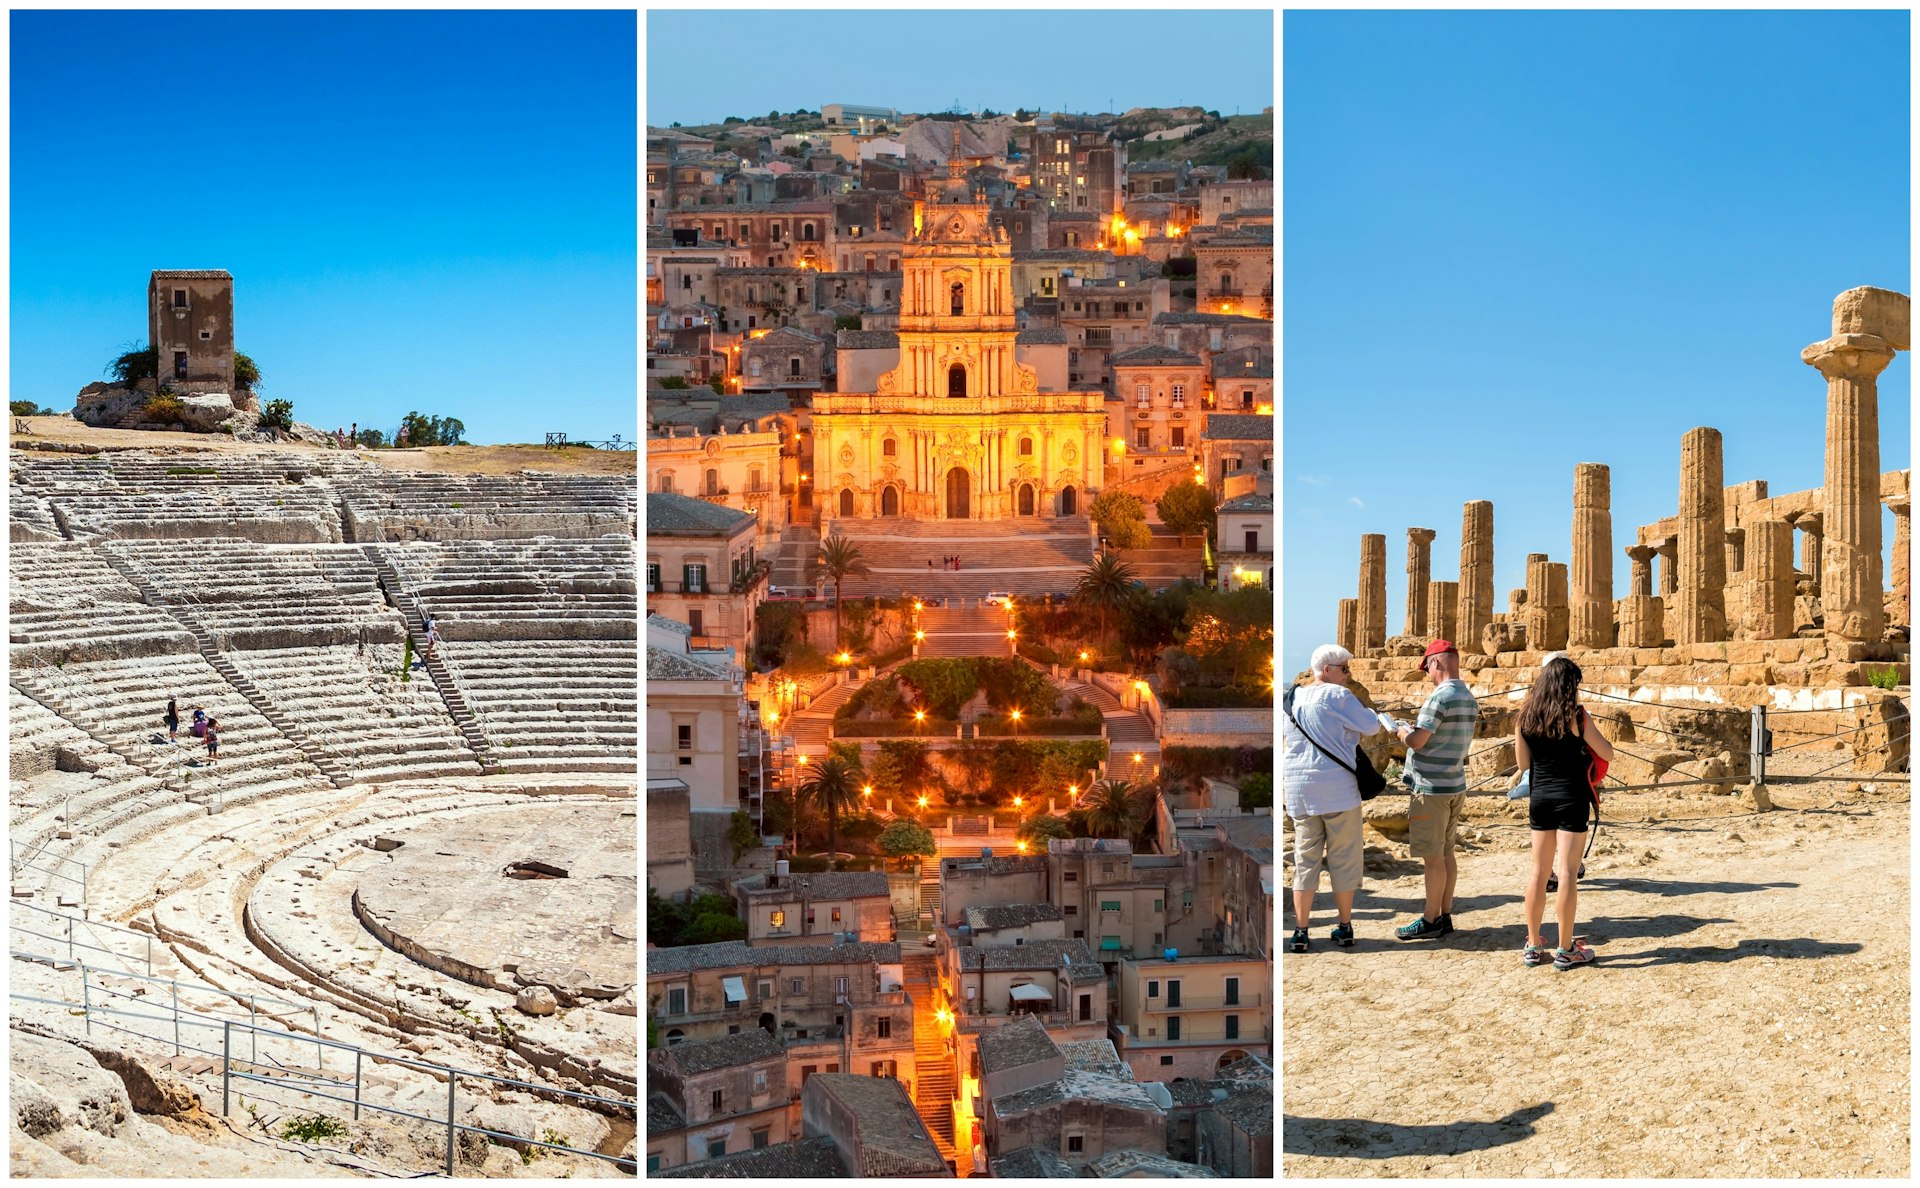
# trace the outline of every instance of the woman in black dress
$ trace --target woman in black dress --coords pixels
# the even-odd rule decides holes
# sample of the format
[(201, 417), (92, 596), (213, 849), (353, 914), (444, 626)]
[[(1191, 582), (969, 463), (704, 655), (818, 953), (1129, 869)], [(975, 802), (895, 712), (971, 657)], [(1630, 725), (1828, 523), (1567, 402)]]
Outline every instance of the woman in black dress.
[(1551, 961), (1560, 971), (1593, 962), (1594, 954), (1574, 932), (1578, 878), (1569, 876), (1560, 881), (1555, 903), (1560, 947), (1549, 955), (1542, 936), (1547, 884), (1558, 852), (1560, 870), (1577, 871), (1589, 827), (1588, 817), (1595, 795), (1587, 775), (1593, 756), (1611, 762), (1612, 746), (1577, 702), (1581, 671), (1570, 659), (1556, 657), (1544, 665), (1517, 717), (1515, 744), (1517, 765), (1529, 774), (1532, 863), (1525, 894), (1528, 935), (1522, 961), (1531, 967)]
[(179, 725), (179, 716), (177, 708), (177, 699), (170, 697), (167, 703), (164, 722), (167, 727), (170, 743), (176, 739)]

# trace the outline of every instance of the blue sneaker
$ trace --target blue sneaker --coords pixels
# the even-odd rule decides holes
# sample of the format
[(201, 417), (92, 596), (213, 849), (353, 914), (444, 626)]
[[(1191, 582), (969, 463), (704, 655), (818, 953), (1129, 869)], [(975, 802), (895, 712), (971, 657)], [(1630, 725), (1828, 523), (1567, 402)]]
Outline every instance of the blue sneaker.
[(1444, 934), (1438, 922), (1430, 922), (1422, 916), (1411, 923), (1395, 930), (1395, 934), (1398, 939), (1405, 941), (1420, 939), (1435, 938)]
[(1452, 934), (1455, 930), (1451, 913), (1443, 913), (1436, 923), (1440, 937)]
[(1338, 923), (1331, 931), (1330, 938), (1334, 944), (1344, 948), (1349, 948), (1353, 946), (1355, 939), (1354, 931), (1351, 922)]

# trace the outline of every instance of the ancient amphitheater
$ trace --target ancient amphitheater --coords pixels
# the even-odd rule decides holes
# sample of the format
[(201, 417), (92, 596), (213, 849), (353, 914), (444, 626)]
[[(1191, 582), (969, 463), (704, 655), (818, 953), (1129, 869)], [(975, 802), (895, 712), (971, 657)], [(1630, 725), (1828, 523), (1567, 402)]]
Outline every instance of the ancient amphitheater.
[[(637, 1078), (635, 496), (630, 476), (523, 472), (506, 476), (400, 471), (334, 451), (14, 453), (10, 473), (10, 925), (15, 1174), (631, 1175)], [(183, 727), (173, 742), (161, 722), (168, 697), (220, 720), (218, 762)], [(321, 1115), (345, 1123), (344, 1133), (288, 1137)], [(443, 642), (430, 659), (417, 654), (430, 615)]]

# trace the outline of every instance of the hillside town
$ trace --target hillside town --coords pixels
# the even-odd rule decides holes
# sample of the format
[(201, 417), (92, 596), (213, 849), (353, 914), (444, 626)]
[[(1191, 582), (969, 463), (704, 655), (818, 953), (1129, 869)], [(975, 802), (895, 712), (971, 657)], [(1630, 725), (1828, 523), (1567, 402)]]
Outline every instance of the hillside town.
[(664, 1176), (1270, 1177), (1273, 1173), (1273, 204), (1272, 115), (1224, 117), (1203, 107), (1127, 110), (1123, 115), (905, 111), (835, 102), (816, 110), (647, 130), (646, 646), (647, 650), (647, 1172)]

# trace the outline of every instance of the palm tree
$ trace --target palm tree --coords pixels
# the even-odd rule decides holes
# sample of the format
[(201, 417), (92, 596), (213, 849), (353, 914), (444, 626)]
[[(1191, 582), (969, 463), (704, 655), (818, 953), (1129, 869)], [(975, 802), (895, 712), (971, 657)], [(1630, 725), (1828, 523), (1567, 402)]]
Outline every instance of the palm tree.
[(841, 583), (845, 577), (868, 574), (869, 568), (858, 547), (847, 538), (833, 532), (821, 546), (812, 564), (812, 575), (816, 580), (822, 573), (832, 579), (834, 586), (834, 600), (836, 620), (835, 649), (841, 647), (841, 628), (840, 599)]
[(1074, 591), (1076, 597), (1095, 607), (1099, 613), (1100, 637), (1105, 640), (1108, 609), (1123, 606), (1134, 581), (1134, 570), (1110, 551), (1096, 557), (1082, 574)]
[(1086, 825), (1093, 836), (1126, 840), (1132, 839), (1138, 828), (1141, 814), (1141, 790), (1124, 780), (1107, 779), (1093, 786), (1082, 800)]
[(837, 816), (841, 807), (854, 803), (862, 783), (863, 775), (857, 766), (840, 757), (828, 757), (814, 767), (812, 776), (798, 789), (826, 811), (828, 823), (828, 847), (829, 869), (834, 867), (837, 833)]

